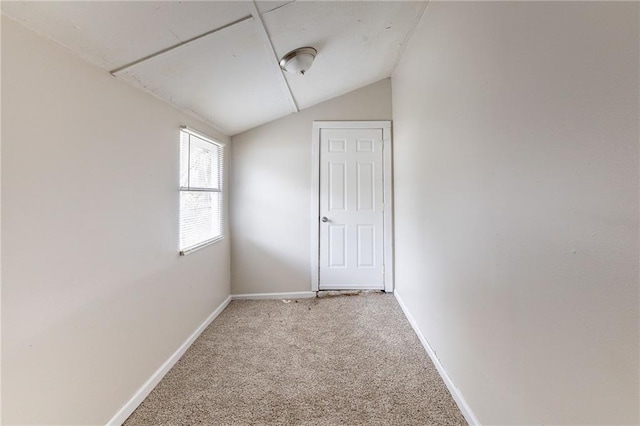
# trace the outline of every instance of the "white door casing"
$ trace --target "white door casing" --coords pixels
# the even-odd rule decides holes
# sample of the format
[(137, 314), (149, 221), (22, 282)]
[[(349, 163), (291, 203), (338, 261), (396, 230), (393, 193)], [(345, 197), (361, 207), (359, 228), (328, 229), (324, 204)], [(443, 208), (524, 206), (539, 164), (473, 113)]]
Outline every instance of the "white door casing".
[(313, 144), (312, 237), (312, 290), (373, 289), (393, 291), (391, 178), (390, 121), (380, 122), (315, 122)]

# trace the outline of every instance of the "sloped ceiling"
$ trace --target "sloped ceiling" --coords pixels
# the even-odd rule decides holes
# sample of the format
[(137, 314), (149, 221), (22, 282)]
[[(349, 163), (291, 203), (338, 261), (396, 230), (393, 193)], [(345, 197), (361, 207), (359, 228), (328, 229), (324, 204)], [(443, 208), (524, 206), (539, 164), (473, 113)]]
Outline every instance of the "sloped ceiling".
[[(134, 1), (60, 2), (2, 1), (2, 13), (22, 23), (29, 28), (52, 39), (113, 75), (173, 104), (178, 108), (203, 119), (230, 136), (372, 83), (390, 75), (427, 3), (411, 1), (234, 1), (230, 2), (210, 1)], [(277, 60), (289, 51), (302, 46), (313, 46), (319, 51), (316, 60), (305, 76), (289, 74), (280, 70)]]

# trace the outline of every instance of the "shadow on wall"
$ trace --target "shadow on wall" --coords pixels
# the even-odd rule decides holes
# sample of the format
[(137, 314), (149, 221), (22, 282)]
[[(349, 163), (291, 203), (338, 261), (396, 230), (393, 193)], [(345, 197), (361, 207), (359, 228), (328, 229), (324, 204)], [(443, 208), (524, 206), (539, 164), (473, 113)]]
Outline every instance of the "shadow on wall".
[[(251, 260), (251, 268), (237, 268), (234, 272), (234, 282), (251, 283), (252, 287), (232, 291), (233, 294), (270, 293), (276, 288), (283, 292), (294, 291), (300, 291), (300, 288), (311, 289), (311, 282), (307, 265), (288, 255), (289, 249), (279, 244), (279, 240), (275, 239), (273, 244), (266, 245), (255, 240), (246, 239), (236, 242), (234, 250), (242, 251), (244, 257)], [(280, 236), (280, 240), (284, 241), (285, 237)]]
[[(86, 281), (75, 286), (75, 295), (67, 294), (67, 304), (49, 298), (38, 311), (49, 311), (48, 319), (58, 318), (47, 323), (22, 320), (21, 328), (10, 330), (11, 334), (18, 334), (3, 342), (10, 357), (3, 359), (3, 386), (7, 397), (3, 401), (7, 423), (14, 423), (11, 419), (26, 414), (24, 401), (30, 401), (29, 415), (20, 418), (27, 423), (91, 424), (101, 417), (106, 422), (189, 335), (210, 312), (204, 310), (194, 325), (191, 321), (163, 323), (158, 319), (194, 306), (197, 300), (210, 299), (212, 307), (219, 303), (214, 290), (209, 286), (200, 285), (204, 280), (189, 271), (185, 261), (184, 266), (167, 268), (123, 285)], [(120, 389), (107, 400), (89, 389)], [(56, 395), (63, 395), (68, 404), (61, 404)], [(102, 293), (96, 297), (97, 286), (102, 286)], [(79, 408), (77, 400), (84, 401)]]
[[(236, 172), (242, 177), (236, 181), (233, 196), (248, 208), (235, 210), (232, 225), (235, 229), (232, 250), (233, 275), (232, 294), (242, 294), (299, 291), (310, 290), (311, 285), (309, 274), (309, 238), (310, 172), (307, 163), (297, 160), (303, 158), (302, 153), (307, 151), (295, 145), (282, 155), (273, 155), (273, 143), (259, 146), (243, 159), (243, 163)], [(301, 179), (305, 174), (309, 179)]]

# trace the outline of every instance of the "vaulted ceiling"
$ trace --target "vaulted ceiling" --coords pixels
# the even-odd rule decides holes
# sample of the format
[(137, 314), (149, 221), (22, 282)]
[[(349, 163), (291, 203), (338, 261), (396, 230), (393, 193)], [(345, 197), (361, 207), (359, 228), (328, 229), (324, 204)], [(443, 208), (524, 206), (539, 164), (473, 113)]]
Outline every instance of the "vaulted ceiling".
[[(1, 3), (2, 13), (55, 41), (118, 78), (171, 103), (181, 110), (201, 118), (230, 136), (390, 76), (427, 3), (412, 1), (288, 1), (139, 1), (57, 2), (5, 1)], [(278, 65), (279, 58), (291, 50), (310, 45), (319, 51), (316, 60), (305, 76), (283, 72)]]

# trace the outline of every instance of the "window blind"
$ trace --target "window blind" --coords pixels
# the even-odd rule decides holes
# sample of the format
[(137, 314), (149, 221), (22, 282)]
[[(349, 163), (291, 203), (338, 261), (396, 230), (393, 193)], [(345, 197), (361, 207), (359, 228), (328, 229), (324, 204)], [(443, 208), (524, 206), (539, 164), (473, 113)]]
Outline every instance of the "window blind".
[(187, 129), (182, 129), (180, 133), (180, 221), (179, 244), (181, 254), (197, 248), (221, 237), (223, 233), (223, 146)]

